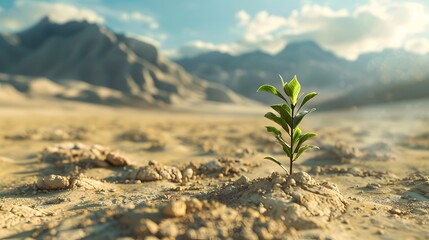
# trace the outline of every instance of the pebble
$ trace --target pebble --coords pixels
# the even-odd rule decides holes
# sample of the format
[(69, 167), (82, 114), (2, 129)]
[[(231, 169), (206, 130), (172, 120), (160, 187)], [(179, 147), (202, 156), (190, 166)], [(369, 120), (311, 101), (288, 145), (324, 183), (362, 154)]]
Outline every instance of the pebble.
[(391, 214), (395, 214), (398, 215), (402, 214), (402, 211), (398, 209), (394, 209), (396, 208), (392, 209), (389, 211)]
[(176, 201), (172, 201), (167, 204), (164, 208), (163, 210), (163, 214), (168, 217), (180, 217), (186, 215), (186, 207), (187, 209), (186, 203), (180, 200)]
[(41, 190), (56, 190), (65, 189), (69, 187), (70, 185), (69, 179), (66, 177), (61, 176), (57, 175), (51, 175), (47, 176), (43, 176), (39, 178), (36, 184), (37, 188)]
[(203, 203), (199, 200), (195, 198), (193, 198), (191, 199), (186, 201), (186, 211), (189, 212), (197, 211), (201, 211), (203, 207)]
[(193, 177), (194, 172), (192, 168), (188, 168), (184, 170), (183, 169), (182, 175), (183, 179), (189, 180), (190, 179)]
[(156, 223), (149, 219), (142, 219), (140, 222), (140, 224), (137, 230), (139, 234), (148, 235), (154, 235), (158, 232), (159, 228), (159, 227)]
[(296, 180), (292, 178), (288, 178), (287, 183), (286, 181), (286, 186), (289, 187), (295, 187), (297, 183), (296, 184)]
[(160, 226), (159, 232), (161, 236), (171, 238), (176, 238), (179, 233), (179, 230), (177, 226), (173, 223), (164, 222), (166, 223)]

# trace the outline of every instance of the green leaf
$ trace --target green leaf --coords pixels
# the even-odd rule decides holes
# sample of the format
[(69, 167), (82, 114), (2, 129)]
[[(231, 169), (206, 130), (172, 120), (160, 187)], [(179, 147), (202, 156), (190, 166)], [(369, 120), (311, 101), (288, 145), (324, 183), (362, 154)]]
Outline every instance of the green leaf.
[(307, 94), (304, 98), (298, 110), (298, 113), (300, 109), (309, 101), (313, 98), (319, 94), (316, 92), (312, 92), (308, 94)]
[[(271, 108), (280, 114), (281, 118), (286, 121), (287, 124), (291, 127), (292, 127), (292, 115), (291, 117), (292, 112), (290, 107), (286, 104), (278, 104), (276, 105), (272, 105)], [(288, 131), (287, 131), (288, 133), (290, 132)]]
[(298, 127), (298, 126), (306, 115), (310, 113), (315, 111), (317, 109), (313, 108), (312, 109), (300, 112), (300, 113), (296, 115), (293, 121), (293, 127)]
[(270, 132), (275, 134), (276, 136), (279, 135), (281, 136), (281, 132), (276, 128), (271, 126), (266, 126), (267, 133), (268, 132)]
[[(287, 84), (287, 88), (288, 90), (287, 94), (290, 98), (292, 104), (295, 105), (296, 105), (301, 87), (299, 82), (296, 76), (296, 74), (293, 79)], [(286, 90), (285, 91), (286, 93)]]
[(281, 126), (285, 131), (289, 133), (289, 130), (287, 122), (281, 118), (275, 115), (274, 113), (269, 112), (264, 115), (267, 119), (271, 120)]
[(279, 92), (277, 90), (274, 86), (268, 85), (263, 85), (258, 88), (257, 92), (267, 92), (272, 94), (276, 96), (277, 96), (285, 101), (287, 101), (285, 97)]
[(272, 105), (271, 108), (272, 108), (278, 112), (282, 117), (287, 115), (291, 117), (292, 111), (289, 105), (285, 104), (275, 104), (277, 105)]
[(283, 89), (286, 95), (289, 96), (289, 100), (291, 96), (292, 95), (290, 90), (288, 86), (288, 83), (284, 83), (286, 84), (283, 84)]
[(301, 154), (310, 149), (319, 149), (319, 147), (312, 145), (305, 145), (304, 147), (300, 148), (297, 154), (294, 158), (294, 161), (300, 157), (301, 155)]
[(300, 128), (296, 128), (294, 132), (293, 139), (293, 145), (296, 146), (296, 143), (297, 145), (299, 139), (301, 135), (301, 130)]
[(302, 135), (301, 136), (299, 139), (298, 143), (295, 148), (294, 153), (298, 152), (302, 144), (309, 139), (318, 135), (314, 133), (309, 132), (311, 133), (306, 133)]
[(278, 141), (280, 145), (282, 145), (283, 150), (289, 158), (290, 156), (291, 158), (292, 152), (290, 145), (281, 138), (281, 136), (276, 136), (276, 138)]
[(280, 161), (275, 158), (271, 156), (266, 156), (268, 157), (263, 158), (269, 160), (277, 164), (285, 171), (286, 171), (287, 174), (289, 174), (288, 170), (282, 165)]
[(268, 156), (263, 159), (265, 159), (270, 160), (274, 162), (279, 165), (282, 165), (280, 161), (275, 158), (271, 156)]

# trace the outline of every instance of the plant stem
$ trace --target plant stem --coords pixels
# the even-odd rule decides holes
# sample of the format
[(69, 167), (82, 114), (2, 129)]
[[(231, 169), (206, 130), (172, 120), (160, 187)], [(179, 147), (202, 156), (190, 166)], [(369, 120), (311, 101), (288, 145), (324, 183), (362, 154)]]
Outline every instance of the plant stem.
[(290, 165), (290, 170), (289, 172), (291, 176), (293, 172), (293, 161), (294, 151), (293, 146), (294, 148), (293, 139), (295, 128), (295, 127), (293, 123), (294, 117), (294, 113), (295, 105), (291, 104), (292, 122), (291, 133), (290, 138), (291, 136), (291, 148)]

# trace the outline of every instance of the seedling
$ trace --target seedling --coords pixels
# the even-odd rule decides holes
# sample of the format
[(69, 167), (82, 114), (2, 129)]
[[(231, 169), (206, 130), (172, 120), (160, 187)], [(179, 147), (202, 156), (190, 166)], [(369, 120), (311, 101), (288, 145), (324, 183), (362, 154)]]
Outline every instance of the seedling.
[(264, 85), (258, 88), (257, 92), (261, 92), (261, 91), (270, 93), (282, 99), (285, 103), (277, 104), (270, 107), (279, 114), (279, 116), (271, 112), (266, 113), (265, 117), (280, 126), (289, 136), (289, 144), (283, 137), (282, 131), (273, 126), (266, 126), (267, 132), (273, 133), (278, 143), (281, 145), (284, 152), (289, 158), (289, 171), (283, 166), (279, 160), (271, 156), (263, 158), (272, 161), (280, 166), (288, 174), (293, 174), (293, 164), (305, 151), (312, 149), (318, 149), (318, 147), (313, 145), (303, 145), (308, 140), (316, 136), (316, 133), (303, 133), (299, 127), (300, 124), (306, 115), (316, 110), (315, 108), (308, 110), (301, 111), (302, 107), (317, 95), (317, 92), (311, 92), (304, 96), (300, 102), (302, 96), (299, 96), (301, 88), (300, 84), (296, 76), (288, 83), (284, 82), (283, 78), (279, 75), (283, 86), (283, 90), (287, 97), (286, 97), (272, 85)]

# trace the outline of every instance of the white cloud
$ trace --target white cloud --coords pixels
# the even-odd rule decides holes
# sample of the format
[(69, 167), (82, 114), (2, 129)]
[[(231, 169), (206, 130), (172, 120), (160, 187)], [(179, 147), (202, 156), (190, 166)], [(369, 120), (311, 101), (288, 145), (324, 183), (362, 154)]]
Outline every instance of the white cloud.
[(120, 19), (124, 21), (134, 21), (143, 22), (147, 24), (151, 29), (157, 29), (159, 28), (159, 24), (158, 23), (153, 17), (144, 15), (138, 12), (126, 13), (125, 12), (120, 14)]
[(47, 3), (32, 1), (17, 0), (12, 7), (8, 9), (4, 9), (0, 17), (0, 30), (13, 31), (24, 28), (45, 16), (48, 16), (53, 22), (62, 23), (73, 20), (85, 20), (94, 23), (100, 23), (104, 22), (104, 18), (92, 10), (86, 9), (63, 3)]
[(273, 34), (280, 29), (287, 26), (287, 19), (280, 16), (270, 15), (267, 11), (262, 11), (258, 13), (253, 17), (247, 20), (247, 22), (241, 24), (245, 31), (244, 32), (243, 39), (249, 42), (254, 42), (258, 41), (262, 39), (271, 39)]
[(242, 10), (237, 12), (235, 16), (238, 22), (237, 30), (241, 32), (242, 36), (238, 41), (232, 43), (218, 44), (198, 40), (190, 42), (175, 51), (171, 51), (170, 57), (190, 57), (212, 51), (217, 51), (227, 53), (234, 55), (255, 50), (262, 50), (266, 52), (273, 53), (280, 51), (284, 46), (286, 42), (284, 39), (274, 37), (274, 33), (286, 26), (287, 22), (285, 18), (278, 16), (270, 15), (265, 10), (258, 13), (252, 18), (248, 13)]
[(233, 43), (216, 44), (199, 42), (193, 42), (178, 50), (178, 54), (188, 54), (184, 51), (195, 54), (201, 52), (220, 49), (233, 54), (237, 54), (258, 49), (272, 53), (281, 50), (287, 42), (305, 40), (312, 40), (342, 57), (352, 60), (357, 58), (360, 54), (369, 52), (380, 51), (387, 48), (404, 48), (410, 51), (422, 53), (426, 52), (427, 41), (421, 40), (410, 41), (417, 35), (429, 31), (429, 8), (421, 3), (409, 1), (400, 2), (391, 0), (371, 0), (367, 3), (359, 6), (352, 10), (340, 9), (333, 9), (329, 7), (315, 4), (305, 4), (298, 10), (293, 10), (289, 16), (279, 16), (270, 14), (266, 11), (262, 11), (252, 16), (243, 10), (236, 13), (237, 27), (240, 31), (242, 37)]
[(425, 38), (414, 38), (416, 39), (411, 39), (406, 42), (404, 47), (407, 51), (412, 52), (417, 54), (421, 54), (421, 55), (429, 53), (429, 39)]
[(414, 35), (420, 33), (427, 31), (429, 26), (429, 11), (427, 7), (422, 4), (414, 2), (399, 2), (383, 0), (372, 0), (367, 4), (357, 7), (354, 11), (350, 13), (344, 10), (339, 10), (335, 13), (320, 9), (317, 11), (306, 11), (304, 7), (298, 12), (288, 18), (291, 25), (284, 29), (284, 37), (289, 40), (311, 39), (317, 42), (324, 47), (347, 59), (354, 59), (363, 53), (378, 51), (388, 48), (403, 48), (406, 41)]
[(236, 50), (237, 44), (233, 43), (234, 44), (216, 44), (197, 40), (189, 43), (175, 51), (170, 50), (167, 55), (168, 56), (173, 58), (176, 57), (183, 57), (183, 58), (195, 56), (204, 53), (212, 51), (217, 51), (227, 53), (232, 53), (236, 52)]
[(240, 25), (243, 26), (247, 24), (248, 24), (249, 20), (250, 20), (250, 16), (246, 11), (242, 10), (240, 10), (240, 11), (236, 13), (236, 17), (239, 22)]

